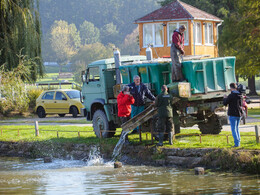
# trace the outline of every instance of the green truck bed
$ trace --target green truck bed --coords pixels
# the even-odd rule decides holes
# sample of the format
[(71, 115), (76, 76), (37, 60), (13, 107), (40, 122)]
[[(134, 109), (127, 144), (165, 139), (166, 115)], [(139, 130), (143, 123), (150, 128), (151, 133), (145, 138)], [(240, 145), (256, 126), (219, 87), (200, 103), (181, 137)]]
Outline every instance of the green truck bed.
[[(236, 82), (235, 73), (235, 57), (224, 57), (222, 58), (215, 58), (199, 60), (184, 61), (182, 64), (182, 70), (186, 81), (190, 83), (192, 98), (193, 99), (205, 98), (205, 96), (198, 94), (208, 94), (208, 97), (217, 97), (223, 96), (223, 92), (228, 91), (230, 82)], [(120, 71), (122, 76), (122, 80), (123, 84), (131, 83), (134, 75), (139, 75), (143, 83), (150, 83), (155, 94), (156, 95), (160, 93), (160, 87), (165, 84), (170, 87), (178, 83), (171, 83), (171, 62), (167, 61), (162, 61), (158, 60), (156, 61), (143, 61), (139, 63), (130, 63), (120, 66)], [(212, 96), (210, 95), (212, 92)]]

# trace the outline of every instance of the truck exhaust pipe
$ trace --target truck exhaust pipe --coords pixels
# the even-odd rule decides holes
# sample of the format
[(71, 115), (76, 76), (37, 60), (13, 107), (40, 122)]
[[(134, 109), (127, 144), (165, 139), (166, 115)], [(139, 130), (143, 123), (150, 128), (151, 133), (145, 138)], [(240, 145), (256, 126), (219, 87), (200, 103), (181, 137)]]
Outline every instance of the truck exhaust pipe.
[(153, 56), (152, 52), (151, 45), (149, 44), (146, 50), (146, 54), (147, 60), (153, 60)]
[(120, 51), (116, 48), (115, 48), (113, 53), (114, 55), (115, 64), (116, 74), (116, 84), (121, 84), (121, 76), (119, 68), (121, 66)]

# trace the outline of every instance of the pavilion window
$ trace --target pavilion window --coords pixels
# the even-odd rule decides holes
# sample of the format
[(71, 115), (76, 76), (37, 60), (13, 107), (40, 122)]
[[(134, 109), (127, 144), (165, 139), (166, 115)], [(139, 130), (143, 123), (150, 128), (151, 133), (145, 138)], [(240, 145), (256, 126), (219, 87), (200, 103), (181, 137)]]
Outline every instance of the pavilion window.
[(212, 23), (206, 23), (204, 24), (205, 30), (205, 45), (213, 45), (213, 27)]
[(181, 25), (185, 25), (186, 27), (186, 29), (184, 33), (184, 45), (189, 45), (189, 37), (188, 22), (175, 22), (173, 23), (168, 23), (167, 33), (168, 41), (168, 46), (171, 46), (172, 41), (172, 37), (174, 30), (178, 29)]
[(151, 45), (153, 45), (153, 47), (163, 47), (163, 36), (164, 34), (163, 27), (162, 23), (156, 23), (152, 24), (144, 24), (143, 27), (143, 47), (148, 47), (149, 43)]

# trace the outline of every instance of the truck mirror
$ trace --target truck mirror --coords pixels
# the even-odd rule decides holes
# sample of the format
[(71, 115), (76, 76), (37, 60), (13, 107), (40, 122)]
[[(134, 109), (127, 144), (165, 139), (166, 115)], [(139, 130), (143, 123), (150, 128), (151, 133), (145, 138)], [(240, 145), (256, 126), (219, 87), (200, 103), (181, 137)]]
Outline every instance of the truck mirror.
[(82, 81), (83, 83), (86, 82), (86, 76), (85, 71), (82, 71), (81, 74)]
[(87, 70), (86, 78), (86, 82), (88, 85), (89, 81), (89, 67)]

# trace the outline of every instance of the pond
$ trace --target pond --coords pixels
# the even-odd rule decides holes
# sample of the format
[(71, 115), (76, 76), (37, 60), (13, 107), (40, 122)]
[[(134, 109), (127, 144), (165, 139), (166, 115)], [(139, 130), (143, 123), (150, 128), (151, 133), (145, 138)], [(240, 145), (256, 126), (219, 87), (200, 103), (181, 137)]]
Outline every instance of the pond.
[(214, 173), (211, 172), (204, 175), (194, 175), (194, 170), (184, 170), (167, 167), (133, 166), (125, 166), (119, 169), (114, 169), (112, 162), (104, 162), (103, 159), (92, 159), (91, 161), (65, 160), (55, 159), (50, 163), (44, 163), (42, 158), (33, 160), (21, 158), (0, 157), (0, 194), (82, 194), (260, 194), (260, 177), (240, 174)]

